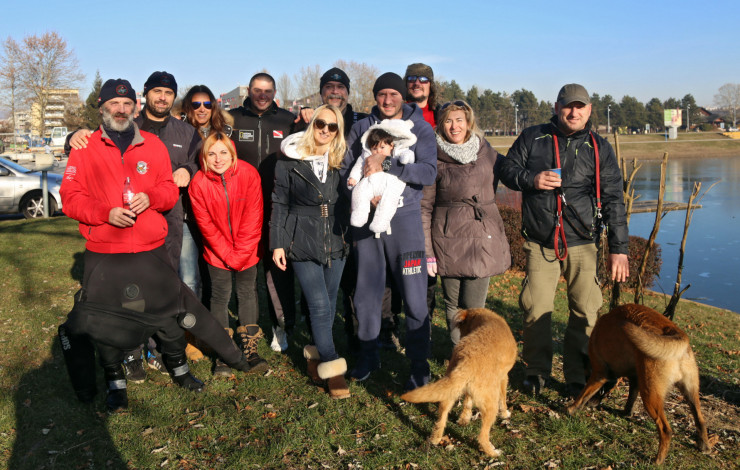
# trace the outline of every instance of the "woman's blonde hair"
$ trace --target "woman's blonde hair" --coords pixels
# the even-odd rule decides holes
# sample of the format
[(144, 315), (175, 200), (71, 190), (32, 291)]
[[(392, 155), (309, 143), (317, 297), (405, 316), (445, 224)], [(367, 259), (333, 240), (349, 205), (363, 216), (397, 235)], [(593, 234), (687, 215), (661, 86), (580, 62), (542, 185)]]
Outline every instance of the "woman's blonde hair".
[(204, 172), (208, 172), (207, 160), (208, 150), (217, 142), (222, 142), (229, 152), (232, 158), (232, 162), (229, 168), (232, 168), (236, 166), (237, 156), (233, 143), (225, 133), (221, 132), (213, 132), (207, 137), (203, 143), (200, 154), (200, 159), (201, 167)]
[(304, 135), (300, 138), (296, 144), (296, 149), (301, 157), (317, 155), (317, 152), (314, 137), (314, 128), (315, 122), (323, 110), (327, 109), (333, 112), (337, 120), (338, 128), (335, 136), (330, 144), (328, 154), (328, 164), (331, 169), (340, 169), (347, 148), (344, 136), (344, 122), (340, 109), (332, 105), (322, 105), (316, 109)]
[(452, 111), (463, 111), (467, 122), (468, 127), (464, 141), (467, 142), (473, 133), (480, 138), (484, 138), (484, 135), (477, 125), (472, 107), (466, 102), (462, 100), (456, 100), (443, 104), (438, 115), (436, 133), (442, 137), (446, 141), (450, 141), (444, 130), (444, 123)]

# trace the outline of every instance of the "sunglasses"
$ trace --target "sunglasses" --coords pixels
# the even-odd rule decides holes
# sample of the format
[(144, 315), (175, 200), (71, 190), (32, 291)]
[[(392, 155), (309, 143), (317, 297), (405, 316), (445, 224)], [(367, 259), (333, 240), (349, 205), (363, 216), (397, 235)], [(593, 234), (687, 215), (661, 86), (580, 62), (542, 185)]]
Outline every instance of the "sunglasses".
[(430, 82), (429, 78), (425, 76), (421, 76), (411, 75), (407, 77), (407, 81), (408, 83), (412, 83), (416, 81), (417, 80), (422, 84)]
[(456, 107), (468, 108), (469, 106), (466, 102), (459, 100), (455, 100), (457, 101), (453, 101), (445, 103), (440, 109), (440, 111), (444, 110), (445, 109), (451, 105), (458, 106)]
[(328, 126), (328, 130), (333, 133), (333, 132), (337, 132), (339, 127), (338, 123), (334, 122), (328, 123), (325, 121), (321, 119), (317, 119), (314, 121), (314, 125), (318, 130), (324, 129), (324, 127)]
[(194, 110), (200, 109), (201, 105), (205, 106), (206, 109), (212, 109), (212, 105), (211, 101), (206, 101), (202, 102), (196, 101), (191, 102), (191, 106), (192, 105)]

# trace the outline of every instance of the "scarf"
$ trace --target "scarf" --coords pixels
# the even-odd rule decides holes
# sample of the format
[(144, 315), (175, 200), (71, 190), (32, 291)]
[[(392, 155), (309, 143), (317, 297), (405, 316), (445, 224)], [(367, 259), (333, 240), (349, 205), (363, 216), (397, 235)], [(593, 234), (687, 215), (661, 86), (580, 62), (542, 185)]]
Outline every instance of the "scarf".
[(450, 157), (454, 160), (462, 164), (466, 164), (477, 160), (477, 156), (480, 146), (480, 140), (478, 136), (474, 134), (472, 134), (468, 141), (461, 144), (453, 144), (442, 138), (439, 134), (435, 134), (438, 146)]

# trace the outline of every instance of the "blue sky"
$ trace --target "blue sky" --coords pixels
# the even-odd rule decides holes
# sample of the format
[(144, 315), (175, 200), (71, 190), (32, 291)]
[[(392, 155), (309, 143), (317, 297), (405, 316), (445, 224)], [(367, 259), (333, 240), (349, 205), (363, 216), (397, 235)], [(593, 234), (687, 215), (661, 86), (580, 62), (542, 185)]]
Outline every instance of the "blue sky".
[(626, 94), (645, 102), (654, 96), (663, 100), (692, 93), (701, 106), (713, 106), (713, 96), (724, 82), (740, 83), (740, 49), (736, 41), (740, 4), (732, 1), (716, 2), (702, 6), (696, 1), (555, 2), (551, 1), (370, 1), (366, 2), (246, 1), (82, 1), (53, 2), (33, 0), (4, 1), (3, 28), (0, 38), (21, 38), (55, 29), (75, 51), (86, 79), (80, 86), (83, 99), (88, 95), (96, 69), (103, 78), (127, 78), (138, 91), (150, 73), (162, 69), (174, 74), (181, 88), (203, 82), (219, 95), (247, 82), (250, 76), (264, 68), (277, 78), (283, 73), (296, 74), (302, 66), (318, 65), (325, 71), (339, 58), (375, 65), (381, 73), (391, 71), (402, 74), (409, 63), (422, 62), (432, 65), (437, 79), (456, 80), (465, 91), (471, 86), (511, 93), (523, 87), (534, 92), (538, 99), (553, 101), (562, 83), (582, 82), (590, 92), (612, 95), (618, 102)]

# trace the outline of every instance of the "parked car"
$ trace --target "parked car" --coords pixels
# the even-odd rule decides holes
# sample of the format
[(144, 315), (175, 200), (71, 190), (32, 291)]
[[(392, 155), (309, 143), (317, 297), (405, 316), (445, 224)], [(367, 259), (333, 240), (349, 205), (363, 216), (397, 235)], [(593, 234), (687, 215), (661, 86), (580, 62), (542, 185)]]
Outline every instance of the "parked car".
[[(38, 171), (33, 171), (0, 156), (0, 214), (13, 214), (20, 213), (27, 218), (37, 218), (43, 216), (42, 173)], [(62, 208), (61, 197), (59, 191), (63, 175), (48, 172), (49, 215), (54, 214), (57, 210)]]

